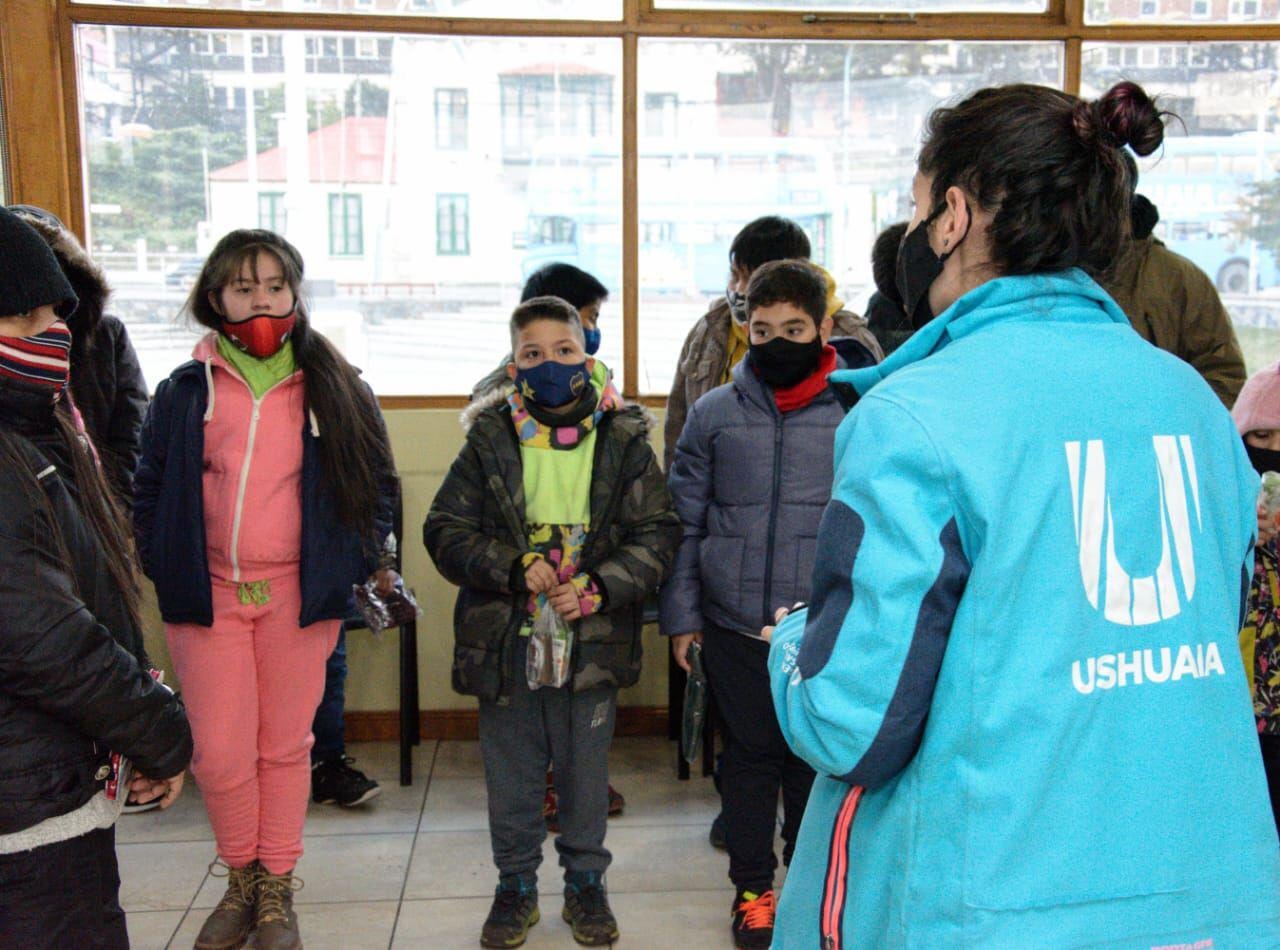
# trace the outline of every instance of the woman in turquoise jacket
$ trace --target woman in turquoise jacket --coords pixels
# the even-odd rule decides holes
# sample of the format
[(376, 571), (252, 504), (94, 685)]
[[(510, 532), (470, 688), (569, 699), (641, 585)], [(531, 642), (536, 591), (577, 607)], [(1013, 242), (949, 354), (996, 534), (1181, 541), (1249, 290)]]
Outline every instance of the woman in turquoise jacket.
[(1128, 187), (1120, 148), (1150, 155), (1163, 139), (1163, 118), (1140, 87), (1124, 82), (1091, 104), (1049, 88), (1021, 85), (984, 90), (930, 117), (914, 186), (916, 212), (900, 252), (898, 282), (917, 333), (879, 367), (833, 375), (859, 401), (836, 434), (834, 495), (821, 525), (812, 605), (783, 619), (773, 635), (770, 670), (778, 719), (791, 746), (818, 771), (778, 914), (774, 947), (1259, 947), (1280, 945), (1280, 861), (1242, 666), (1233, 651), (1251, 571), (1257, 482), (1227, 412), (1193, 369), (1142, 341), (1094, 279), (1116, 255), (1125, 227)]

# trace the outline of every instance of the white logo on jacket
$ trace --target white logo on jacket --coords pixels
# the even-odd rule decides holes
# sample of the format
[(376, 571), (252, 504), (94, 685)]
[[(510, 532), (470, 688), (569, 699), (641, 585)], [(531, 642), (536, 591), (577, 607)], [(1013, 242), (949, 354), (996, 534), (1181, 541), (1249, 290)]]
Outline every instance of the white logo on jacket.
[[(1121, 625), (1140, 626), (1156, 624), (1176, 617), (1195, 594), (1196, 574), (1188, 495), (1194, 507), (1197, 533), (1202, 528), (1197, 469), (1189, 436), (1153, 436), (1160, 490), (1161, 557), (1154, 576), (1132, 578), (1117, 559), (1112, 498), (1107, 490), (1105, 449), (1102, 440), (1091, 440), (1083, 444), (1077, 440), (1064, 444), (1071, 485), (1075, 532), (1081, 577), (1090, 606), (1098, 610), (1104, 570), (1103, 551), (1105, 543), (1105, 601), (1102, 608), (1106, 620)], [(1175, 578), (1181, 577), (1181, 592)]]

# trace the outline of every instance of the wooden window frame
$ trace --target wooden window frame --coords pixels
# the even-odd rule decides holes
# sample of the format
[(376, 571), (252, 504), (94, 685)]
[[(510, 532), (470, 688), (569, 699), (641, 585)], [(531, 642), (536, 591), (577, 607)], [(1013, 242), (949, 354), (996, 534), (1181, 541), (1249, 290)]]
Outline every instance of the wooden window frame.
[[(247, 31), (315, 31), (432, 35), (618, 39), (622, 47), (622, 310), (626, 395), (635, 399), (639, 372), (639, 262), (638, 127), (638, 41), (669, 38), (883, 41), (1047, 41), (1063, 44), (1064, 89), (1079, 93), (1085, 42), (1280, 42), (1280, 25), (1250, 22), (1163, 24), (1085, 23), (1085, 0), (1050, 0), (1043, 14), (806, 14), (789, 11), (702, 11), (654, 10), (653, 0), (624, 0), (622, 18), (612, 21), (492, 19), (363, 13), (280, 12), (263, 10), (155, 7), (74, 3), (69, 0), (5, 0), (0, 5), (0, 95), (5, 103), (3, 139), (7, 144), (9, 200), (50, 208), (83, 238), (86, 218), (74, 36), (77, 25), (140, 26)], [(464, 396), (384, 397), (383, 405), (393, 408), (457, 407), (467, 402)], [(645, 396), (645, 403), (662, 406), (663, 396)]]

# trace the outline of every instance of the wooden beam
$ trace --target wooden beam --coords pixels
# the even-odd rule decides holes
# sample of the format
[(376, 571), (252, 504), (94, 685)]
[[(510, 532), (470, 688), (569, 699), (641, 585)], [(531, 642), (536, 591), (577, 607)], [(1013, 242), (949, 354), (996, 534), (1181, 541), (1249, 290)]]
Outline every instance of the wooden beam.
[(60, 40), (56, 0), (3, 0), (0, 4), (0, 53), (9, 159), (10, 200), (39, 206), (53, 212), (83, 235), (82, 212), (77, 203), (79, 163), (75, 144), (71, 139), (71, 127), (77, 119), (66, 110), (65, 88), (74, 86), (72, 79), (63, 75), (65, 58), (59, 48)]
[(623, 202), (622, 213), (624, 373), (624, 396), (633, 397), (639, 392), (639, 357), (640, 339), (639, 316), (639, 267), (638, 122), (638, 40), (635, 32), (623, 36), (623, 104), (622, 147)]

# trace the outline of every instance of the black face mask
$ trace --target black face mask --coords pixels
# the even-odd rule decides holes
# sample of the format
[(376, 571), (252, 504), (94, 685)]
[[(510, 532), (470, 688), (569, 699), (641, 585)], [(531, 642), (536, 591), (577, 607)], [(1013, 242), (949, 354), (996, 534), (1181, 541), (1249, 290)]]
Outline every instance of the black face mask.
[(763, 344), (750, 343), (749, 354), (752, 367), (763, 383), (774, 388), (786, 388), (797, 384), (816, 371), (821, 360), (824, 346), (820, 336), (816, 335), (812, 341), (804, 343), (794, 342), (781, 337), (776, 337)]
[(899, 248), (895, 277), (895, 282), (912, 330), (918, 330), (934, 318), (928, 297), (930, 288), (944, 269), (945, 263), (967, 234), (952, 248), (940, 255), (934, 253), (929, 243), (928, 227), (943, 213), (945, 206), (938, 209), (920, 224), (905, 235)]
[(1246, 441), (1245, 446), (1248, 456), (1257, 473), (1261, 475), (1267, 472), (1275, 472), (1280, 473), (1280, 451), (1266, 449), (1253, 446)]

